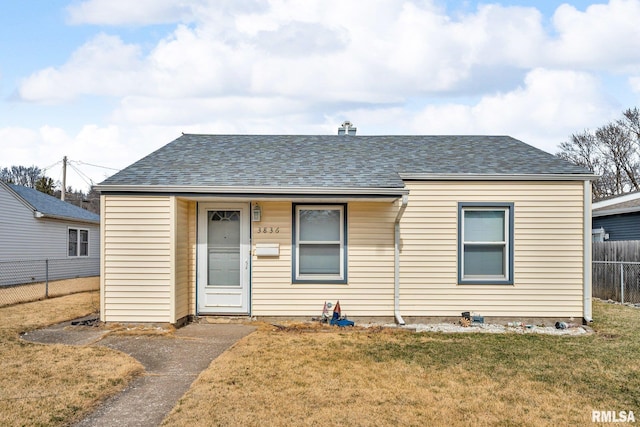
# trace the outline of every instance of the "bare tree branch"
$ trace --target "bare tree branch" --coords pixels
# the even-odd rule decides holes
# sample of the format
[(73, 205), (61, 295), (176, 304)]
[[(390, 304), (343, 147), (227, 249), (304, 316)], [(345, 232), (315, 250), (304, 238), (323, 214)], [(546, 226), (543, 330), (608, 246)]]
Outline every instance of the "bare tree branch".
[(593, 196), (595, 200), (610, 196), (622, 194), (631, 191), (640, 191), (640, 110), (634, 108), (624, 111), (623, 118), (600, 127), (594, 132), (587, 130), (577, 134), (573, 134), (568, 142), (561, 143), (557, 155), (573, 163), (588, 168), (601, 177), (592, 183)]

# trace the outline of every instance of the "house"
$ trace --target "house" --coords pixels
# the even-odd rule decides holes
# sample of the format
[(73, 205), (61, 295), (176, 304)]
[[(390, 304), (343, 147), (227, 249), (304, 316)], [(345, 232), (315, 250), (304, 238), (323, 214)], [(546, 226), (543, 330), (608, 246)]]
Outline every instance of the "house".
[[(91, 276), (97, 276), (99, 272), (100, 235), (99, 230), (100, 218), (96, 214), (33, 189), (27, 187), (0, 182), (0, 263), (15, 265), (11, 274), (6, 274), (0, 277), (0, 285), (8, 285), (44, 281), (46, 277), (45, 260), (49, 260), (49, 280)], [(42, 268), (34, 268), (33, 261), (42, 261)], [(24, 268), (19, 268), (18, 263), (24, 264)]]
[(350, 128), (338, 135), (183, 135), (99, 184), (102, 211), (101, 314), (102, 321), (135, 322), (176, 322), (202, 315), (248, 315), (260, 318), (319, 316), (325, 301), (338, 301), (350, 318), (394, 318), (398, 323), (425, 317), (458, 316), (468, 310), (492, 318), (591, 318), (591, 180), (594, 174), (508, 136), (356, 136)]
[(592, 203), (592, 233), (594, 242), (629, 240), (640, 240), (640, 192), (634, 192)]

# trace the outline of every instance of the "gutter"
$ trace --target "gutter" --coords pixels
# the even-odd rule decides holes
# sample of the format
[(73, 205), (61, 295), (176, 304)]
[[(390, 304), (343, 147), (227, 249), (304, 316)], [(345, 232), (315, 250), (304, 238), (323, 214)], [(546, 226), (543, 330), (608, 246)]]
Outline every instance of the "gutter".
[(400, 288), (400, 222), (408, 203), (408, 195), (403, 195), (400, 208), (397, 214), (394, 224), (394, 236), (395, 240), (394, 245), (394, 315), (396, 322), (400, 325), (405, 325), (405, 322), (400, 313), (400, 294), (399, 296)]
[(399, 173), (399, 176), (405, 181), (410, 180), (429, 181), (438, 180), (447, 181), (451, 180), (455, 181), (460, 180), (471, 180), (476, 181), (480, 180), (491, 181), (562, 181), (591, 180), (599, 176), (591, 174), (512, 174), (492, 174), (462, 173)]
[(396, 197), (408, 194), (408, 190), (403, 187), (386, 187), (380, 188), (372, 187), (368, 188), (356, 187), (284, 187), (252, 186), (200, 186), (178, 185), (113, 185), (108, 184), (93, 186), (96, 190), (102, 193), (167, 193), (212, 194), (235, 195), (245, 195), (249, 196), (256, 195), (324, 195), (328, 196), (337, 195), (345, 196), (352, 195), (363, 196), (363, 195)]
[(592, 216), (593, 218), (605, 216), (640, 212), (640, 205), (638, 206), (606, 210), (602, 210), (592, 211)]
[(583, 318), (586, 323), (592, 322), (592, 264), (592, 245), (591, 226), (592, 222), (591, 215), (591, 185), (590, 181), (584, 181), (583, 194), (584, 203), (583, 226), (584, 229), (583, 234), (584, 241), (583, 246)]
[(36, 210), (34, 210), (34, 218), (43, 218), (59, 220), (71, 222), (75, 222), (91, 224), (98, 225), (100, 224), (100, 220), (94, 221), (96, 220), (91, 220), (87, 219), (79, 218), (50, 214), (46, 214)]

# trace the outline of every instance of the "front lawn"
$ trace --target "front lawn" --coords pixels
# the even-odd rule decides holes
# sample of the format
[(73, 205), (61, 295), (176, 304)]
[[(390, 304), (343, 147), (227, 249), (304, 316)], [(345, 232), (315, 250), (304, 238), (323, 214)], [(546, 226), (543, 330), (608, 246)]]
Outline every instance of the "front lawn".
[(594, 334), (586, 336), (565, 336), (502, 334), (460, 334), (420, 333), (383, 329), (294, 328), (280, 329), (266, 324), (217, 359), (201, 375), (164, 421), (165, 426), (220, 425), (342, 425), (373, 426), (388, 425), (445, 426), (468, 425), (533, 426), (590, 425), (593, 410), (610, 411), (632, 411), (640, 420), (640, 310), (595, 301), (594, 306)]
[(0, 308), (0, 426), (47, 426), (66, 425), (91, 411), (100, 400), (121, 390), (133, 376), (141, 372), (143, 368), (136, 360), (124, 354), (104, 347), (48, 345), (25, 342), (19, 338), (19, 333), (91, 314), (99, 308), (99, 292), (90, 292)]
[[(590, 425), (592, 410), (633, 412), (640, 419), (640, 309), (594, 302), (595, 335), (571, 336), (416, 333), (385, 329), (334, 328), (302, 325), (281, 329), (266, 324), (218, 358), (202, 373), (164, 422), (166, 426), (219, 425), (420, 425), (445, 426), (468, 425), (532, 426), (547, 425)], [(32, 344), (19, 339), (19, 333), (91, 313), (97, 309), (98, 293), (84, 293), (0, 309), (0, 425), (65, 425), (91, 410), (101, 399), (120, 390), (131, 377), (141, 372), (141, 364), (124, 354), (101, 347)]]

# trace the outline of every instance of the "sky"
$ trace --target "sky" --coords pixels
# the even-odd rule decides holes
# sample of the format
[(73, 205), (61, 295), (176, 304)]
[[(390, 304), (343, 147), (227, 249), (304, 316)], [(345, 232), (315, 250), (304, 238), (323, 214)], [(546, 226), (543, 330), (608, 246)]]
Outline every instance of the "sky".
[(69, 157), (67, 185), (85, 190), (185, 133), (239, 134), (334, 134), (345, 119), (356, 125), (359, 135), (447, 135), (452, 134), (509, 135), (553, 154), (574, 133), (594, 129), (620, 117), (623, 111), (640, 105), (640, 0), (560, 1), (325, 0), (41, 0), (19, 1), (4, 0), (0, 4), (0, 167), (37, 165), (56, 181), (62, 181), (62, 157)]

